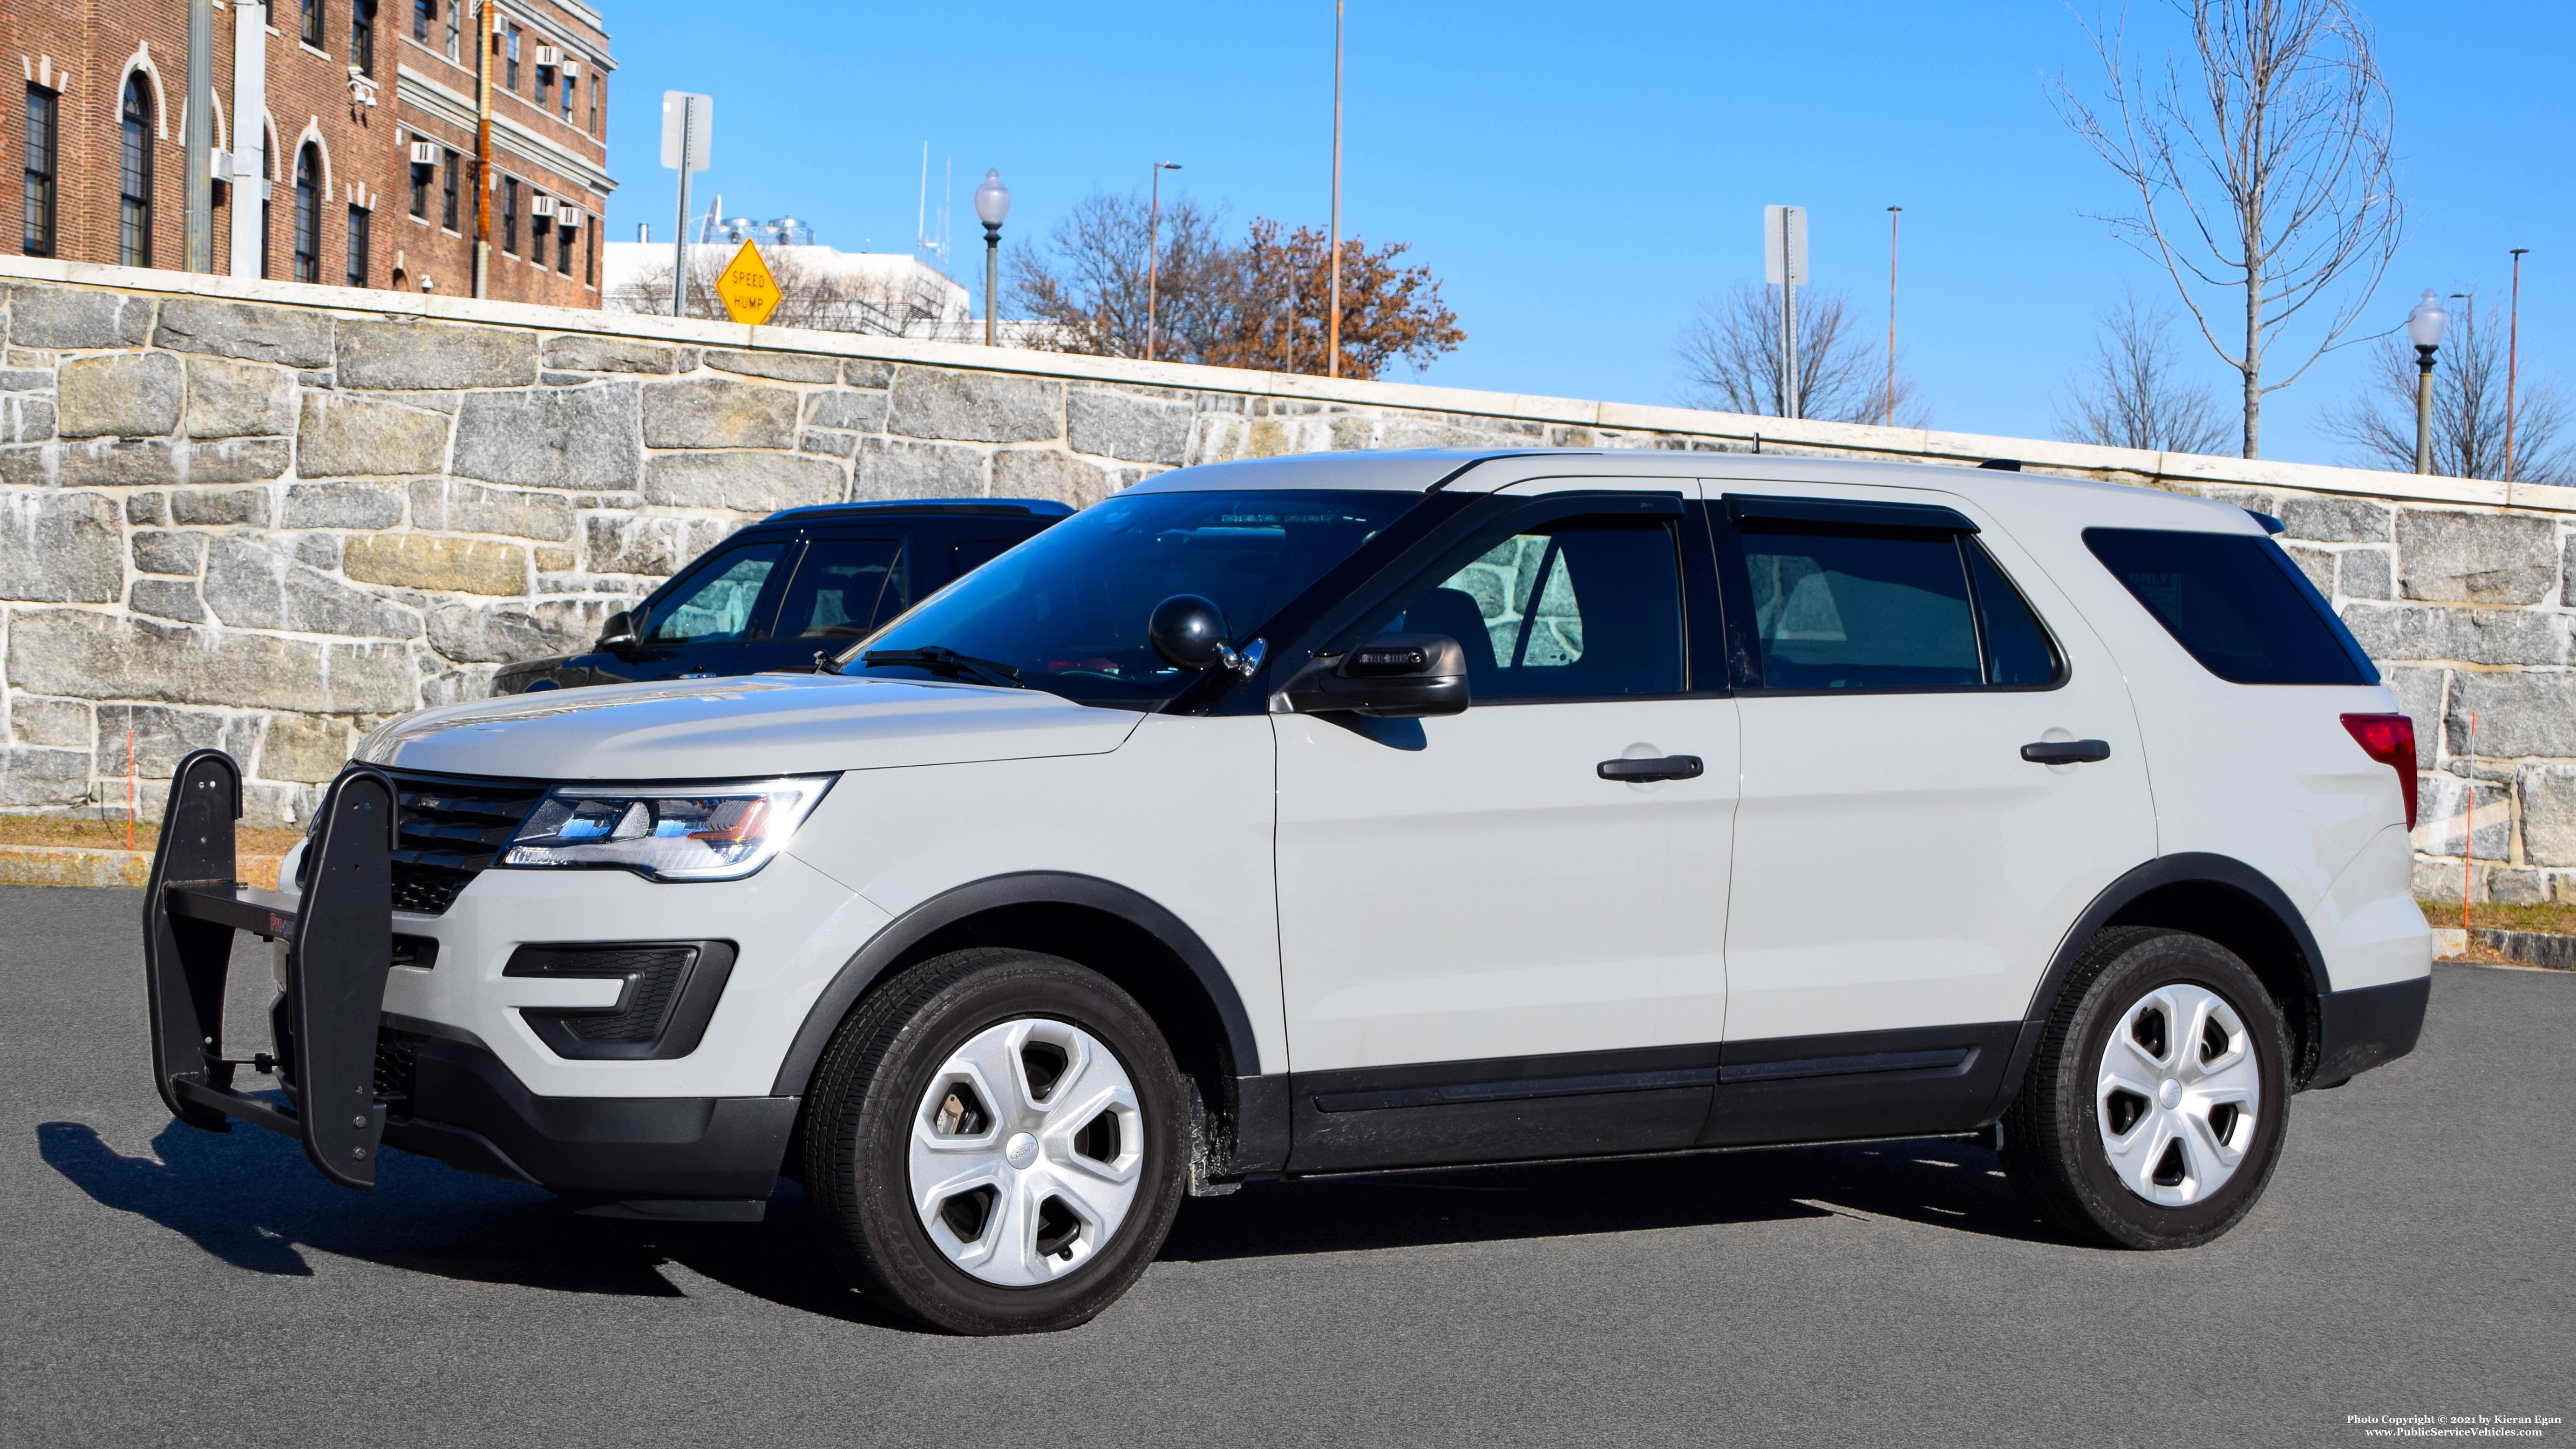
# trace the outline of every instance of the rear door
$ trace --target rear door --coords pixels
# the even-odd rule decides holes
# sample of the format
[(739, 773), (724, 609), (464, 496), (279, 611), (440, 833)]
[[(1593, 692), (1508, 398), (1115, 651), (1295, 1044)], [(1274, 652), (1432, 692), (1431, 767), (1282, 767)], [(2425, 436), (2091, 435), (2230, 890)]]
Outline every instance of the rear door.
[(1812, 488), (1788, 498), (1766, 485), (1759, 496), (1731, 493), (1711, 513), (1727, 593), (1730, 656), (1744, 743), (1726, 946), (1729, 1004), (1722, 1082), (1710, 1140), (1736, 1141), (1970, 1127), (1991, 1100), (2034, 990), (2071, 923), (2110, 881), (2156, 854), (2145, 758), (2123, 674), (2106, 649), (2026, 553), (1955, 497), (1920, 490)]
[(803, 552), (783, 595), (770, 636), (744, 649), (745, 671), (813, 671), (816, 653), (838, 653), (908, 608), (912, 600), (911, 531), (885, 528), (809, 530)]

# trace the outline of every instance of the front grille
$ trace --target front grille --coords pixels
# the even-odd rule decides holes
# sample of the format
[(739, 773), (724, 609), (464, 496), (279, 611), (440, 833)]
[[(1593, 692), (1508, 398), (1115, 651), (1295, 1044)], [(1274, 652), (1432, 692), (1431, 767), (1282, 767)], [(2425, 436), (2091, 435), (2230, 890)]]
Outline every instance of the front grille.
[(522, 1009), (532, 1022), (542, 1017), (581, 1042), (604, 1045), (650, 1043), (660, 1036), (676, 990), (699, 951), (694, 945), (658, 945), (553, 947), (531, 945), (519, 947), (505, 968), (506, 977), (617, 978), (629, 982), (615, 1008), (608, 1010)]
[(548, 786), (538, 782), (425, 775), (394, 771), (399, 807), (397, 841), (391, 857), (393, 906), (396, 911), (433, 916), (442, 914), (473, 878), (496, 861), (530, 811), (544, 795)]

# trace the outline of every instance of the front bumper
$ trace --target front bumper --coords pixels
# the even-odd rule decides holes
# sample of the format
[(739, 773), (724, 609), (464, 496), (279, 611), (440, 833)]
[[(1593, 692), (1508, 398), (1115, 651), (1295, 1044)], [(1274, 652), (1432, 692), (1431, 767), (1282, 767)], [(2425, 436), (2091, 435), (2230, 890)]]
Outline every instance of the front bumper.
[(435, 1158), (467, 1172), (536, 1184), (598, 1212), (621, 1216), (756, 1219), (773, 1190), (800, 1102), (796, 1097), (549, 1097), (533, 1094), (486, 1046), (451, 1028), (388, 1014), (378, 1047), (377, 1091), (386, 1104), (385, 1144)]

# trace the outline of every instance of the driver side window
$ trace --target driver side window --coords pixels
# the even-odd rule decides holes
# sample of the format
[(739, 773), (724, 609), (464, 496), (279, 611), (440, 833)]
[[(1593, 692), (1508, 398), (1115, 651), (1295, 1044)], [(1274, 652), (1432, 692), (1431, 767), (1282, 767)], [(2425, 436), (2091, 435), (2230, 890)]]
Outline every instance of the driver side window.
[(1660, 695), (1686, 690), (1682, 588), (1674, 523), (1666, 518), (1612, 517), (1569, 518), (1510, 535), (1405, 601), (1402, 610), (1373, 632), (1437, 633), (1456, 638), (1467, 655), (1470, 691), (1477, 702)]
[(774, 542), (750, 545), (723, 553), (654, 605), (643, 637), (646, 643), (662, 645), (730, 643), (761, 637), (759, 603), (786, 545)]

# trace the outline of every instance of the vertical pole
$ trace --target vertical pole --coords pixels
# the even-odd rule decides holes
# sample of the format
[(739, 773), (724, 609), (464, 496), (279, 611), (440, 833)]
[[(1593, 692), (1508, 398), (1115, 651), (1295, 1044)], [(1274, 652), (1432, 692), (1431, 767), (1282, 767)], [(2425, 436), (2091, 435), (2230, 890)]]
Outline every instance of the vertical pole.
[(233, 10), (235, 28), (232, 119), (230, 233), (230, 274), (240, 279), (259, 276), (262, 209), (257, 191), (266, 186), (259, 172), (265, 124), (264, 83), (264, 53), (266, 34), (266, 5), (243, 0)]
[(1148, 257), (1149, 271), (1148, 312), (1144, 353), (1145, 360), (1152, 361), (1155, 357), (1155, 344), (1159, 235), (1159, 178), (1162, 165), (1158, 160), (1152, 170)]
[(1791, 218), (1784, 214), (1782, 229), (1783, 244), (1782, 285), (1783, 298), (1782, 317), (1784, 344), (1783, 417), (1795, 419), (1803, 416), (1799, 371), (1797, 324), (1793, 262), (1796, 255)]
[(1337, 378), (1339, 374), (1339, 346), (1341, 327), (1341, 267), (1340, 244), (1342, 151), (1343, 147), (1343, 76), (1345, 0), (1336, 0), (1331, 208), (1330, 268), (1327, 376)]
[(188, 38), (184, 143), (185, 227), (184, 266), (191, 273), (212, 272), (211, 157), (213, 132), (212, 33), (212, 0), (190, 0)]
[(679, 158), (671, 316), (684, 317), (684, 298), (686, 278), (690, 196), (690, 165), (695, 109), (684, 97), (681, 103), (683, 110)]
[(128, 816), (126, 836), (126, 850), (131, 851), (135, 848), (134, 835), (138, 796), (138, 773), (135, 754), (135, 742), (132, 718), (132, 705), (126, 707), (127, 719), (126, 739), (128, 759)]
[(2432, 471), (2431, 434), (2432, 378), (2436, 347), (2419, 345), (2416, 349), (2418, 353), (2419, 381), (2417, 396), (2417, 428), (2415, 470), (2418, 475), (2429, 475)]
[(2473, 709), (2469, 714), (2468, 751), (2470, 770), (2465, 779), (2463, 855), (2464, 859), (2462, 925), (2464, 936), (2470, 928), (2470, 909), (2472, 874), (2474, 854), (2474, 794), (2476, 779), (2474, 770), (2476, 713)]
[(2522, 256), (2528, 252), (2528, 248), (2512, 248), (2512, 284), (2509, 317), (2508, 383), (2506, 419), (2504, 480), (2506, 485), (2505, 506), (2510, 508), (2515, 477), (2515, 434), (2518, 369), (2518, 320), (2519, 270)]
[(490, 199), (492, 187), (492, 70), (494, 35), (493, 0), (481, 0), (478, 27), (478, 55), (477, 78), (478, 107), (475, 176), (475, 239), (473, 257), (472, 292), (477, 299), (488, 295), (490, 248)]
[(998, 244), (1000, 229), (997, 225), (986, 224), (987, 262), (985, 284), (985, 343), (988, 347), (996, 345), (995, 298), (997, 286)]
[(1884, 425), (1892, 428), (1896, 388), (1896, 322), (1899, 224), (1902, 206), (1890, 206), (1891, 222), (1889, 310), (1886, 393)]

